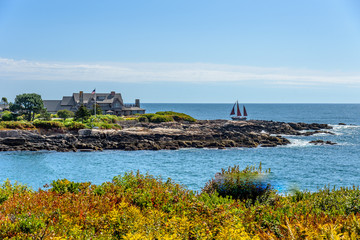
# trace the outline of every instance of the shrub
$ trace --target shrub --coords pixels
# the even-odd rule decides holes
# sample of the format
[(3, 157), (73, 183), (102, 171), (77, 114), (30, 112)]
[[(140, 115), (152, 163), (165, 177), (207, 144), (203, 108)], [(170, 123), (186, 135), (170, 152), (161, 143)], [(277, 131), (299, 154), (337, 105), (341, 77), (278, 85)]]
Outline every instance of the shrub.
[(33, 123), (34, 126), (38, 128), (47, 129), (63, 129), (65, 127), (63, 123), (62, 122), (54, 121), (45, 121), (35, 120)]
[(1, 122), (0, 123), (0, 129), (15, 129), (26, 130), (35, 129), (34, 125), (30, 122), (24, 121), (3, 121)]
[(63, 179), (54, 181), (50, 184), (52, 187), (50, 190), (57, 193), (61, 194), (70, 193), (78, 193), (83, 190), (87, 189), (90, 185), (88, 182), (82, 183), (70, 181), (66, 179)]
[(42, 109), (40, 112), (39, 117), (39, 119), (46, 120), (46, 121), (50, 121), (51, 119), (51, 114), (49, 112), (48, 113), (46, 109)]
[(57, 113), (57, 115), (60, 119), (61, 117), (64, 121), (68, 118), (74, 117), (74, 113), (73, 112), (66, 109), (62, 110), (59, 110)]
[(214, 179), (210, 180), (205, 186), (202, 191), (212, 195), (215, 191), (222, 197), (230, 196), (235, 199), (244, 200), (250, 200), (251, 202), (266, 200), (266, 198), (273, 190), (272, 186), (268, 183), (265, 182), (266, 175), (270, 173), (270, 169), (262, 171), (261, 162), (258, 168), (252, 166), (248, 166), (243, 170), (239, 170), (239, 166), (229, 167), (227, 170), (223, 169), (218, 173), (216, 174)]
[[(150, 175), (130, 172), (113, 178), (112, 182), (107, 182), (100, 185), (74, 182), (65, 179), (53, 181), (49, 190), (30, 191), (27, 187), (7, 182), (0, 186), (0, 239), (215, 239), (360, 239), (360, 224), (359, 203), (360, 191), (358, 187), (334, 189), (327, 187), (314, 193), (306, 192), (289, 195), (276, 195), (277, 199), (273, 204), (258, 202), (252, 205), (228, 197), (222, 198), (217, 191), (210, 195), (206, 193), (197, 194), (174, 182)], [(256, 176), (264, 173), (261, 168), (247, 167), (247, 171), (234, 167), (222, 172), (237, 173), (251, 173)]]
[(25, 121), (26, 118), (25, 115), (20, 115), (20, 116), (13, 114), (15, 120), (16, 117), (16, 121)]
[(145, 116), (140, 116), (139, 118), (138, 116), (138, 121), (141, 122), (149, 122), (149, 119)]
[(158, 208), (167, 213), (176, 212), (190, 208), (196, 201), (194, 192), (186, 190), (182, 185), (174, 183), (170, 178), (166, 181), (162, 181), (160, 177), (155, 177), (148, 174), (142, 175), (137, 170), (136, 174), (132, 172), (117, 176), (113, 178), (112, 183), (116, 186), (121, 186), (122, 190), (130, 202), (140, 208), (148, 208), (153, 207)]
[(25, 185), (20, 184), (16, 182), (13, 185), (8, 179), (2, 184), (0, 184), (0, 204), (6, 201), (9, 197), (14, 195), (16, 194), (21, 195), (27, 192), (32, 192), (32, 189), (28, 187)]
[(166, 122), (170, 122), (175, 120), (170, 116), (166, 115), (158, 115), (156, 114), (150, 118), (150, 122), (157, 123)]
[(173, 117), (174, 120), (176, 121), (180, 121), (197, 122), (195, 121), (197, 120), (192, 117), (186, 114), (182, 113), (175, 112), (171, 111), (159, 111), (161, 112), (156, 112), (156, 114), (161, 115), (167, 115)]
[(142, 117), (146, 117), (148, 120), (149, 122), (150, 120), (154, 115), (155, 117), (155, 114), (153, 113), (148, 113), (146, 114), (142, 114), (141, 116), (143, 120), (144, 118)]
[(70, 121), (72, 122), (67, 122), (65, 123), (65, 127), (69, 130), (78, 130), (86, 128), (86, 125), (82, 123), (74, 121)]
[(2, 113), (1, 120), (4, 121), (10, 121), (14, 120), (13, 115), (10, 111), (5, 111)]
[(114, 115), (97, 115), (96, 118), (93, 116), (90, 118), (92, 122), (101, 122), (112, 123), (116, 123), (120, 121), (121, 121), (125, 120), (121, 117)]

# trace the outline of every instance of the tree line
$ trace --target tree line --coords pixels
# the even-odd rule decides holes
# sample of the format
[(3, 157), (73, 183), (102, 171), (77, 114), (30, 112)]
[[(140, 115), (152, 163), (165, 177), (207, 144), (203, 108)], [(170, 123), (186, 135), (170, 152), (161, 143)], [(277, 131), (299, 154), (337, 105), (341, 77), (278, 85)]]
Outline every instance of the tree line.
[[(47, 110), (44, 106), (43, 101), (40, 95), (35, 93), (25, 93), (16, 96), (14, 103), (10, 102), (9, 104), (6, 97), (2, 97), (2, 103), (9, 106), (10, 111), (19, 115), (24, 115), (24, 119), (32, 122), (35, 118), (35, 114), (40, 114), (40, 117), (47, 120), (51, 120), (51, 114), (47, 112)], [(57, 112), (57, 116), (65, 120), (68, 118), (74, 117), (77, 120), (85, 120), (89, 118), (95, 111), (95, 110), (91, 110), (87, 109), (83, 104), (75, 113), (75, 115), (72, 111), (66, 110), (61, 110)], [(96, 113), (99, 115), (103, 113), (99, 105), (97, 104), (96, 108)]]

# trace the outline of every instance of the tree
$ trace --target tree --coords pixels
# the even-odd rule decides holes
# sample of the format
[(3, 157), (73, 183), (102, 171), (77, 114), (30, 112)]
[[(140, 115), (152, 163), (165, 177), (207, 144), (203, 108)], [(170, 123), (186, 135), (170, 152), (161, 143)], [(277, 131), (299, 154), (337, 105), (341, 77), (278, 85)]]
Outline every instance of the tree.
[(81, 105), (79, 109), (75, 112), (75, 120), (81, 120), (83, 121), (89, 119), (91, 115), (91, 112), (83, 105)]
[(25, 114), (28, 121), (30, 121), (34, 120), (34, 117), (36, 113), (40, 113), (40, 112), (44, 107), (42, 99), (40, 95), (33, 93), (29, 94), (24, 94), (18, 95), (16, 96), (14, 104), (11, 105), (11, 110), (14, 111), (18, 111)]
[(3, 106), (3, 110), (4, 110), (6, 105), (8, 105), (8, 101), (6, 97), (2, 97), (1, 102), (1, 103)]
[(66, 109), (64, 110), (59, 110), (57, 113), (57, 115), (60, 119), (61, 117), (64, 121), (68, 118), (74, 117), (74, 113), (73, 112)]

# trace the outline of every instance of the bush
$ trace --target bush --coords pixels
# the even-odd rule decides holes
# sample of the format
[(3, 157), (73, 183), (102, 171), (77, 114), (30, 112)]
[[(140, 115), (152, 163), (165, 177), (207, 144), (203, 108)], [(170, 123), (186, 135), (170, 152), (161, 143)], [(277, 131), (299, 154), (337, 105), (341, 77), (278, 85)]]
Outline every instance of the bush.
[(65, 127), (63, 123), (62, 122), (54, 121), (45, 121), (35, 120), (33, 123), (34, 126), (38, 128), (47, 129), (63, 129)]
[(40, 112), (39, 116), (38, 118), (43, 120), (50, 121), (51, 119), (51, 114), (49, 112), (48, 113), (46, 109), (42, 109)]
[(58, 180), (54, 181), (50, 184), (52, 187), (50, 190), (57, 193), (61, 194), (70, 193), (78, 193), (83, 190), (87, 189), (90, 185), (90, 183), (89, 182), (81, 183), (70, 181), (66, 179), (61, 179), (63, 180)]
[(141, 120), (145, 122), (146, 122), (145, 118), (149, 119), (147, 120), (150, 121), (150, 119), (154, 116), (156, 115), (153, 113), (149, 113), (147, 114), (142, 114), (139, 118), (143, 119)]
[(223, 169), (218, 173), (216, 174), (214, 179), (210, 180), (205, 186), (202, 191), (207, 193), (212, 194), (216, 192), (223, 197), (230, 196), (234, 199), (245, 200), (249, 200), (254, 203), (257, 200), (261, 201), (266, 200), (266, 198), (273, 190), (272, 186), (268, 183), (265, 182), (266, 175), (270, 173), (270, 168), (264, 172), (262, 171), (261, 162), (258, 168), (252, 166), (248, 166), (243, 170), (239, 170), (239, 166), (229, 167), (227, 170)]
[(1, 120), (4, 121), (10, 121), (14, 120), (13, 114), (9, 111), (5, 111), (2, 113)]
[(197, 122), (195, 121), (197, 120), (192, 117), (186, 114), (182, 113), (175, 112), (171, 111), (159, 111), (161, 112), (156, 112), (156, 114), (161, 115), (165, 115), (173, 117), (174, 120), (176, 121), (180, 121)]
[(10, 180), (7, 179), (3, 184), (0, 184), (0, 205), (4, 202), (11, 196), (15, 195), (16, 194), (21, 195), (24, 193), (29, 192), (33, 192), (31, 191), (33, 190), (25, 185), (18, 184), (16, 181), (14, 184), (11, 184)]
[(96, 118), (93, 116), (90, 118), (92, 122), (101, 122), (112, 123), (116, 123), (122, 121), (123, 121), (125, 120), (121, 117), (114, 115), (97, 115)]
[(156, 114), (150, 118), (150, 122), (156, 123), (167, 122), (171, 122), (175, 120), (170, 116), (166, 115), (156, 115)]
[(75, 114), (73, 112), (66, 109), (64, 110), (59, 110), (57, 113), (57, 115), (58, 117), (64, 119), (62, 120), (66, 120), (68, 118), (74, 117)]
[(162, 111), (162, 112), (143, 114), (139, 116), (137, 120), (140, 122), (151, 122), (155, 123), (166, 122), (176, 121), (180, 122), (183, 121), (194, 122), (197, 120), (188, 115), (183, 113), (179, 113), (171, 111)]
[(24, 121), (3, 121), (1, 122), (0, 123), (0, 129), (13, 129), (26, 130), (35, 129), (34, 125), (30, 122)]
[(20, 116), (13, 114), (15, 120), (16, 117), (16, 121), (25, 121), (26, 118), (25, 115), (20, 115)]
[(86, 125), (82, 123), (74, 121), (70, 121), (72, 122), (67, 122), (65, 123), (65, 127), (69, 130), (78, 130), (86, 128)]
[(137, 120), (140, 122), (149, 122), (149, 119), (145, 116), (140, 116), (140, 118), (139, 116)]
[[(73, 182), (65, 179), (53, 181), (49, 190), (40, 189), (35, 192), (25, 186), (11, 184), (7, 180), (0, 188), (0, 239), (215, 239), (275, 239), (360, 239), (360, 191), (358, 187), (334, 189), (327, 187), (314, 193), (297, 191), (292, 195), (279, 195), (274, 193), (277, 199), (272, 204), (259, 202), (252, 205), (228, 197), (222, 198), (217, 191), (210, 195), (205, 192), (197, 194), (174, 182), (170, 179), (165, 180), (151, 175), (130, 172), (113, 178), (112, 182), (106, 182), (100, 185), (90, 185), (90, 183)], [(249, 167), (241, 171), (236, 166), (221, 173), (260, 175), (264, 173), (261, 168)]]

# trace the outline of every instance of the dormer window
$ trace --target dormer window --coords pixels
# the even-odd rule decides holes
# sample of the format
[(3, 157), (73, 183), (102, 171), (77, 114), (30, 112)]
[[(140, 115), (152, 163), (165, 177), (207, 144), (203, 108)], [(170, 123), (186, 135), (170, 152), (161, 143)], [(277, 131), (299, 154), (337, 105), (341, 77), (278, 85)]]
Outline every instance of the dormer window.
[(105, 96), (97, 96), (97, 101), (101, 101), (105, 100)]

